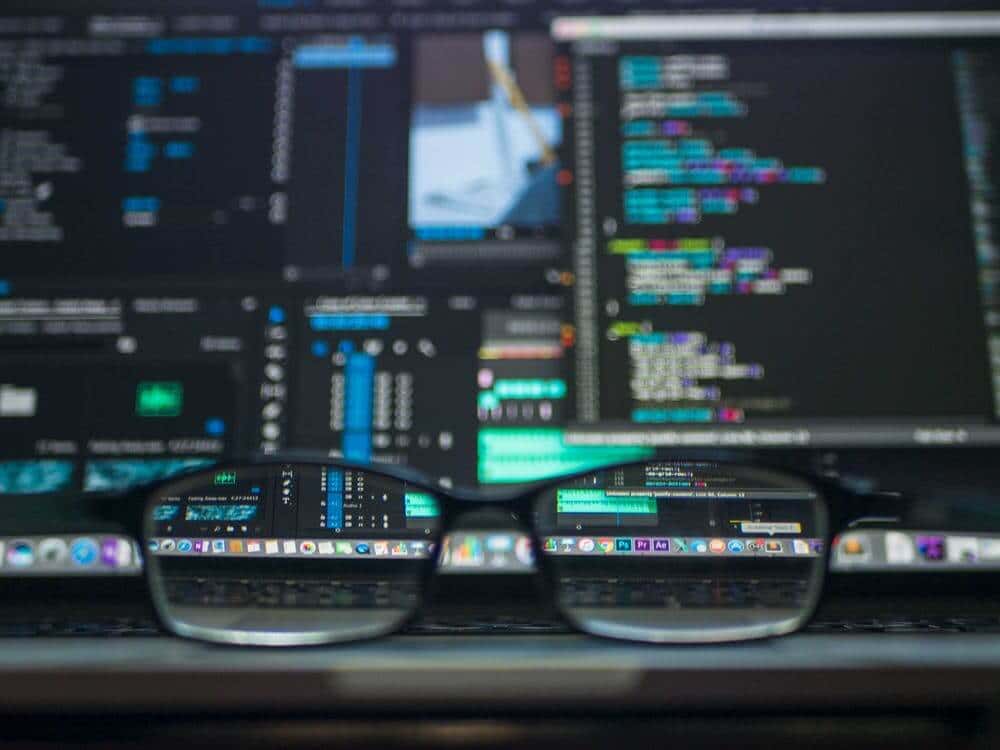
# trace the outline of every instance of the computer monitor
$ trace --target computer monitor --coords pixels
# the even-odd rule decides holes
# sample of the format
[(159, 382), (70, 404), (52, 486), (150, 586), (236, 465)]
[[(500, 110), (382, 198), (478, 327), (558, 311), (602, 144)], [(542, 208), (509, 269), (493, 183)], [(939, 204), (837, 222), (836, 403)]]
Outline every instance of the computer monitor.
[(303, 454), (407, 464), (457, 484), (514, 483), (683, 446), (771, 449), (996, 444), (1000, 437), (994, 144), (999, 128), (1000, 18), (996, 13), (762, 14), (747, 4), (693, 17), (635, 3), (624, 17), (622, 5), (411, 3), (216, 0), (212, 3), (8, 1), (0, 24), (0, 495), (16, 497), (113, 490), (228, 458)]

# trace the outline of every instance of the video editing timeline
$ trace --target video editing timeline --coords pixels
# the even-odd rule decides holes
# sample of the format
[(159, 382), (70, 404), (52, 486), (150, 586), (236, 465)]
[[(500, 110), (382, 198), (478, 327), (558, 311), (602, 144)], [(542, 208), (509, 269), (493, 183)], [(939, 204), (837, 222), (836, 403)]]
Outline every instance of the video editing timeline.
[[(997, 440), (986, 330), (993, 304), (976, 293), (995, 258), (983, 244), (990, 233), (970, 220), (970, 207), (982, 202), (991, 177), (983, 155), (984, 109), (962, 70), (971, 53), (985, 70), (997, 69), (995, 17), (941, 20), (913, 14), (887, 32), (882, 16), (811, 15), (558, 19), (552, 28), (571, 64), (572, 81), (561, 89), (563, 103), (572, 108), (576, 293), (576, 421), (566, 436), (570, 444), (720, 445), (948, 444)], [(949, 277), (928, 271), (946, 262)], [(817, 377), (800, 377), (804, 362)]]

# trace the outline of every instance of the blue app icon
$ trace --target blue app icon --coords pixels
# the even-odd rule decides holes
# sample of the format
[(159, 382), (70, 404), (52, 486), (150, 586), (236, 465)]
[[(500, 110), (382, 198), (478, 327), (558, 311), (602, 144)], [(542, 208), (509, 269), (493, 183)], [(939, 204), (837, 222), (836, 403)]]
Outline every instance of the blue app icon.
[(743, 542), (737, 539), (733, 539), (728, 542), (727, 547), (730, 553), (740, 553), (744, 551), (744, 546)]
[(690, 541), (689, 546), (692, 551), (696, 553), (704, 553), (708, 551), (708, 546), (706, 541), (702, 539), (695, 539)]
[(148, 541), (148, 547), (149, 551), (154, 552), (158, 551), (159, 547), (159, 543), (158, 540), (152, 539)]
[(89, 566), (95, 564), (99, 555), (99, 548), (95, 540), (87, 538), (80, 538), (73, 541), (70, 548), (70, 556), (74, 564), (81, 566)]
[(192, 542), (187, 539), (182, 539), (177, 542), (177, 550), (180, 552), (190, 552), (193, 546)]
[(9, 564), (13, 567), (27, 567), (32, 565), (34, 561), (34, 549), (32, 543), (25, 541), (18, 541), (12, 543), (8, 549), (7, 558)]
[(368, 544), (364, 543), (360, 543), (356, 545), (355, 550), (357, 554), (362, 554), (362, 555), (370, 553), (370, 549)]

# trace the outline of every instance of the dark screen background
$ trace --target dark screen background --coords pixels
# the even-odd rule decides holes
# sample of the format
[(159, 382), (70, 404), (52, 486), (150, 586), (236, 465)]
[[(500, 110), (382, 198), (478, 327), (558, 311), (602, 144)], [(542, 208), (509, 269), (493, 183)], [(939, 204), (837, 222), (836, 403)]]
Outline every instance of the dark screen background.
[[(617, 320), (651, 320), (655, 331), (703, 331), (711, 341), (734, 342), (738, 361), (764, 364), (763, 380), (721, 382), (723, 397), (789, 397), (789, 410), (762, 416), (801, 417), (979, 416), (990, 413), (991, 399), (982, 310), (974, 281), (977, 271), (950, 48), (942, 44), (897, 42), (874, 44), (822, 42), (778, 42), (767, 45), (729, 43), (626, 47), (623, 53), (725, 53), (730, 61), (733, 91), (766, 92), (746, 97), (751, 113), (744, 119), (694, 120), (720, 147), (745, 147), (792, 165), (820, 166), (827, 172), (825, 185), (761, 185), (757, 205), (743, 205), (734, 216), (705, 216), (699, 225), (622, 226), (617, 79), (617, 59), (596, 58), (594, 87), (601, 95), (596, 132), (599, 215), (617, 218), (620, 237), (725, 237), (727, 245), (771, 247), (775, 266), (811, 268), (812, 284), (788, 288), (784, 296), (709, 296), (703, 306), (624, 307)], [(627, 342), (604, 342), (601, 353), (601, 418), (626, 419), (632, 407), (628, 385)], [(599, 264), (600, 300), (626, 297), (623, 259), (605, 253)], [(601, 333), (613, 319), (603, 315)]]

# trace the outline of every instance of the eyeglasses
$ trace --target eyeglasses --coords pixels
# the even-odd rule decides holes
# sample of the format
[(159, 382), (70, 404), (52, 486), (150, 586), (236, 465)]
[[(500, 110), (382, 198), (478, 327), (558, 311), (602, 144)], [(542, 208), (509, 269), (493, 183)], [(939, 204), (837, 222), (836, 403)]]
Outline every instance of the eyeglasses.
[(651, 461), (614, 466), (547, 481), (510, 493), (456, 492), (410, 472), (330, 461), (226, 465), (167, 481), (146, 492), (141, 533), (148, 581), (157, 614), (165, 629), (177, 635), (217, 643), (282, 646), (348, 642), (392, 634), (417, 617), (433, 588), (442, 559), (459, 566), (477, 553), (468, 537), (449, 536), (472, 515), (500, 511), (526, 534), (531, 546), (517, 552), (533, 557), (544, 590), (570, 626), (588, 634), (651, 643), (702, 643), (736, 641), (793, 633), (809, 620), (818, 602), (826, 573), (829, 542), (826, 498), (836, 490), (816, 480), (756, 466), (694, 461)]

